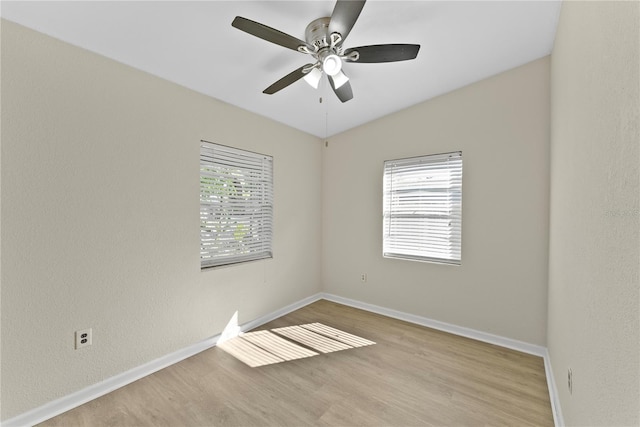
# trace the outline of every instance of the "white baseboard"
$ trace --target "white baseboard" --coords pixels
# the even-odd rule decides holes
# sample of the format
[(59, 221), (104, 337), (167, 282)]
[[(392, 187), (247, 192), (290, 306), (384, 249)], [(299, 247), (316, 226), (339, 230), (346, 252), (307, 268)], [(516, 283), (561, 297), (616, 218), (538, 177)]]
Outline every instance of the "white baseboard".
[[(215, 346), (221, 334), (219, 334), (174, 352), (85, 388), (50, 402), (3, 422), (1, 427), (17, 427), (32, 426), (49, 419), (129, 384), (135, 381)], [(321, 299), (321, 294), (316, 294), (287, 306), (274, 312), (239, 326), (242, 331), (247, 331)]]
[(319, 293), (303, 299), (252, 321), (243, 324), (241, 327), (242, 332), (248, 331), (278, 318), (303, 307), (319, 300), (323, 298), (323, 293)]
[(561, 409), (557, 387), (553, 373), (549, 351), (546, 349), (544, 359), (546, 378), (548, 386), (552, 410), (554, 419), (554, 423), (556, 427), (564, 427), (565, 425)]
[(324, 293), (322, 298), (330, 301), (401, 320), (465, 337), (511, 349), (543, 358), (554, 423), (556, 427), (564, 427), (564, 422), (558, 397), (556, 385), (547, 348), (542, 346), (532, 344), (472, 329), (451, 324), (375, 305), (330, 294)]
[[(323, 299), (397, 319), (481, 341), (542, 357), (544, 362), (555, 426), (564, 427), (556, 386), (547, 349), (544, 347), (459, 326), (358, 301), (326, 293), (318, 293), (239, 326), (242, 332), (248, 331), (319, 300)], [(219, 334), (105, 380), (46, 404), (3, 422), (1, 427), (17, 427), (30, 426), (44, 421), (122, 387), (162, 369), (215, 346), (220, 336)]]
[(393, 318), (451, 333), (456, 335), (465, 337), (534, 355), (544, 357), (546, 351), (545, 347), (524, 342), (472, 329), (451, 324), (439, 321), (416, 315), (406, 313), (391, 309), (346, 298), (331, 294), (324, 293), (321, 297), (327, 300), (372, 312)]
[(50, 402), (3, 422), (1, 427), (16, 427), (31, 426), (47, 420), (97, 398), (162, 369), (194, 355), (214, 346), (219, 336), (215, 336), (205, 340), (169, 354), (132, 369)]

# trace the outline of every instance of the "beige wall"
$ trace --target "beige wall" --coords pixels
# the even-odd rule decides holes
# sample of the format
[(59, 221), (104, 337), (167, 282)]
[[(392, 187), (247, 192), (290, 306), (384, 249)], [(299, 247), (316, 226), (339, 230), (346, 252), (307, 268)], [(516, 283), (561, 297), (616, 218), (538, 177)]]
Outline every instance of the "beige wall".
[[(640, 425), (640, 329), (639, 325), (640, 297), (639, 273), (640, 263), (639, 163), (640, 125), (640, 94), (639, 85), (640, 2), (563, 2), (552, 59), (551, 191), (548, 346), (566, 425)], [(573, 371), (573, 393), (569, 394), (567, 384), (567, 368)]]
[[(8, 418), (221, 332), (236, 309), (242, 322), (249, 321), (320, 291), (321, 197), (321, 143), (318, 139), (3, 20), (2, 25), (2, 303), (2, 420)], [(199, 262), (199, 139), (204, 139), (273, 155), (275, 168), (275, 235), (273, 259), (201, 272)], [(93, 327), (93, 346), (76, 351), (73, 345), (74, 330)]]
[[(323, 283), (326, 292), (538, 345), (546, 345), (549, 167), (549, 58), (546, 57), (331, 138), (328, 147), (323, 148)], [(382, 172), (384, 160), (453, 151), (463, 151), (463, 185), (462, 266), (455, 266), (382, 258)], [(360, 281), (361, 272), (369, 275), (366, 284)]]
[[(244, 323), (322, 290), (350, 298), (543, 346), (548, 344), (566, 422), (571, 425), (640, 424), (639, 284), (640, 253), (639, 176), (638, 3), (564, 3), (551, 65), (546, 57), (331, 138), (327, 148), (316, 138), (2, 20), (1, 235), (1, 383), (3, 420), (219, 333), (236, 309)], [(198, 140), (206, 139), (275, 156), (275, 259), (200, 272), (198, 256)], [(461, 267), (385, 259), (381, 255), (382, 160), (456, 150), (463, 150), (463, 261)], [(94, 346), (73, 351), (73, 331), (88, 327), (94, 329)], [(566, 368), (575, 372), (573, 396), (566, 391)], [(547, 278), (549, 321), (547, 327)]]
[[(0, 243), (0, 384), (1, 386), (2, 380), (2, 341), (1, 332), (2, 310), (1, 296), (2, 294), (2, 257), (1, 252), (2, 246)], [(2, 181), (1, 177), (2, 175), (0, 172), (0, 237), (2, 234), (2, 199), (1, 195), (2, 191)], [(0, 120), (0, 166), (2, 163), (2, 120)], [(2, 420), (1, 413), (2, 415), (2, 390), (0, 385), (0, 421)], [(0, 88), (0, 118), (1, 116), (2, 104), (1, 87)], [(1, 72), (2, 68), (1, 64), (2, 60), (0, 54), (0, 83), (1, 81)], [(2, 21), (0, 18), (0, 46), (1, 44), (1, 31)]]

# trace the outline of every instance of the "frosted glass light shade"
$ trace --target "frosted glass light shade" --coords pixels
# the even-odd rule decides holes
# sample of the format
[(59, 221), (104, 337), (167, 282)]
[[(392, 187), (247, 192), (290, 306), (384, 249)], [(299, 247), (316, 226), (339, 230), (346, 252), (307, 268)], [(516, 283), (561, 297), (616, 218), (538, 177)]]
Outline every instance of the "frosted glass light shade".
[(340, 72), (336, 73), (336, 75), (332, 76), (333, 84), (335, 88), (336, 89), (340, 88), (344, 84), (349, 81), (349, 79), (344, 73), (340, 71)]
[(339, 56), (334, 54), (330, 54), (323, 59), (322, 66), (323, 70), (328, 76), (333, 76), (339, 73), (341, 69), (342, 65), (342, 61)]
[(317, 89), (319, 85), (320, 80), (322, 76), (322, 72), (317, 68), (314, 68), (303, 77), (306, 82), (315, 89)]

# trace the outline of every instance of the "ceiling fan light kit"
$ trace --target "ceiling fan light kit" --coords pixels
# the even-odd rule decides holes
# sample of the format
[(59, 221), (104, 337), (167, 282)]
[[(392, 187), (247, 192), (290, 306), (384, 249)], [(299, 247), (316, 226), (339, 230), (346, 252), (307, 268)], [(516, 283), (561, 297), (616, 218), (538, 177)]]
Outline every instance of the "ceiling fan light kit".
[(266, 94), (273, 94), (302, 78), (313, 87), (317, 89), (323, 74), (326, 74), (332, 89), (342, 103), (354, 98), (349, 79), (343, 71), (344, 62), (355, 63), (373, 63), (394, 62), (415, 59), (421, 45), (403, 44), (394, 44), (372, 45), (343, 49), (343, 43), (353, 27), (366, 1), (338, 0), (330, 17), (325, 17), (314, 20), (306, 28), (304, 41), (257, 22), (238, 16), (232, 21), (232, 26), (269, 42), (312, 56), (316, 62), (304, 65), (280, 79), (262, 92)]
[(318, 89), (320, 80), (321, 80), (322, 74), (322, 73), (318, 68), (314, 67), (303, 77), (306, 82), (315, 89)]
[(339, 56), (333, 53), (328, 53), (330, 54), (325, 55), (322, 61), (322, 70), (328, 75), (332, 77), (336, 75), (341, 71), (342, 65), (342, 61)]

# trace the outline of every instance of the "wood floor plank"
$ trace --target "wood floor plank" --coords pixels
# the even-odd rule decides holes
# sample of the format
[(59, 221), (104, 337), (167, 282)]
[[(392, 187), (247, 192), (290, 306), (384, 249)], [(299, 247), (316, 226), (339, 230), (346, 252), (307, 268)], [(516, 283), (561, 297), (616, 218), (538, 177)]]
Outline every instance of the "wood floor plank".
[(379, 425), (398, 426), (414, 425), (463, 426), (471, 425), (552, 426), (553, 422), (543, 362), (541, 358), (321, 300), (257, 328), (262, 330), (317, 323), (373, 341), (377, 344), (254, 368), (250, 367), (219, 348), (212, 348), (45, 422), (43, 426), (315, 426)]
[(218, 345), (218, 347), (242, 361), (251, 367), (256, 367), (276, 363), (284, 362), (286, 359), (279, 357), (272, 353), (267, 351), (251, 342), (240, 337), (236, 337)]
[(262, 330), (244, 334), (241, 338), (250, 342), (283, 359), (288, 361), (317, 355), (318, 353), (302, 347), (266, 330)]
[(344, 343), (353, 347), (359, 347), (376, 344), (375, 342), (356, 336), (334, 328), (329, 327), (320, 323), (311, 323), (313, 324), (300, 325), (304, 328), (331, 338)]
[(354, 347), (327, 337), (308, 330), (301, 326), (293, 326), (273, 329), (272, 331), (323, 353), (327, 353), (350, 349)]

